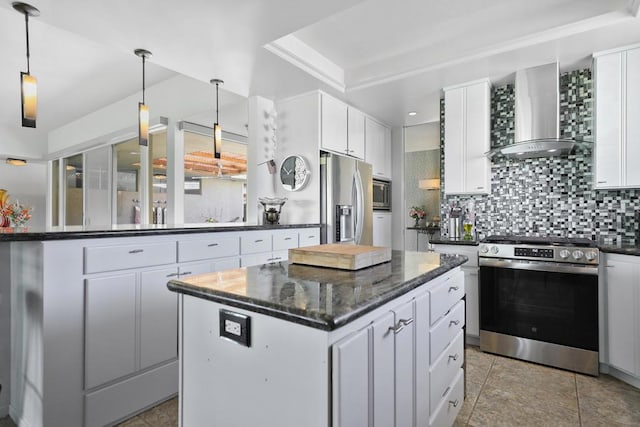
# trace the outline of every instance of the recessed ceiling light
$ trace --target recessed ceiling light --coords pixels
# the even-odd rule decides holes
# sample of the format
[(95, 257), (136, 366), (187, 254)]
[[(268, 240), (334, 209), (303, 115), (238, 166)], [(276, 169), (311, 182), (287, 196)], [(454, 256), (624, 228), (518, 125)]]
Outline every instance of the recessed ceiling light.
[(548, 152), (552, 153), (557, 151), (557, 149), (549, 149)]
[(523, 152), (518, 152), (517, 155), (522, 155), (525, 153)]
[(417, 112), (415, 111), (411, 111), (407, 114), (410, 116), (414, 116), (417, 115)]
[(7, 158), (6, 161), (7, 164), (15, 166), (23, 166), (27, 164), (27, 161), (23, 159), (9, 158)]

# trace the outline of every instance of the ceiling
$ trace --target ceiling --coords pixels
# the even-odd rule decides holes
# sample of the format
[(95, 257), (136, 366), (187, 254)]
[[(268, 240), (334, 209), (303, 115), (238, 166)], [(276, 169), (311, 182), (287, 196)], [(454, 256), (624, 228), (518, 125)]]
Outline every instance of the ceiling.
[[(46, 153), (47, 132), (139, 91), (141, 84), (141, 62), (132, 52), (139, 47), (154, 52), (147, 66), (147, 86), (181, 74), (206, 83), (215, 77), (226, 80), (220, 96), (226, 91), (245, 97), (255, 95), (278, 99), (315, 89), (325, 90), (391, 125), (402, 126), (437, 120), (441, 87), (485, 77), (497, 83), (511, 80), (515, 69), (557, 61), (563, 70), (590, 64), (590, 53), (640, 42), (639, 0), (455, 0), (446, 2), (433, 0), (270, 0), (141, 0), (137, 1), (59, 0), (30, 0), (41, 12), (41, 16), (30, 20), (31, 68), (39, 83), (39, 107), (38, 130), (20, 128), (18, 72), (25, 69), (24, 20), (12, 9), (10, 1), (0, 0), (0, 42), (3, 47), (0, 74), (0, 155), (18, 151), (33, 158)], [(412, 118), (406, 114), (411, 110), (418, 112)]]

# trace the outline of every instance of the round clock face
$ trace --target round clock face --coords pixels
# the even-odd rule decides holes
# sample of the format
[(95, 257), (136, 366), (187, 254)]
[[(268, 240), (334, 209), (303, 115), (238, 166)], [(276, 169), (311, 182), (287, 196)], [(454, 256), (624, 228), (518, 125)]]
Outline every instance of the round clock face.
[(285, 158), (280, 167), (280, 178), (283, 188), (289, 191), (297, 191), (303, 188), (307, 181), (309, 175), (309, 171), (305, 160), (300, 156), (290, 156)]

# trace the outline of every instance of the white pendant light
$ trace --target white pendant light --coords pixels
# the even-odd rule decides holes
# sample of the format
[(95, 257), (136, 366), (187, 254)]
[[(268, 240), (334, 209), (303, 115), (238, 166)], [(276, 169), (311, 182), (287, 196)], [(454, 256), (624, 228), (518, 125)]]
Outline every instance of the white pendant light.
[(222, 129), (219, 122), (218, 109), (218, 88), (219, 84), (224, 84), (224, 81), (219, 79), (211, 79), (210, 82), (211, 84), (215, 84), (216, 88), (216, 120), (214, 124), (214, 156), (217, 160), (221, 158), (222, 138)]
[(138, 140), (140, 146), (148, 146), (149, 126), (149, 111), (148, 107), (145, 103), (145, 65), (146, 59), (150, 58), (153, 54), (149, 51), (144, 49), (137, 49), (133, 52), (138, 56), (142, 58), (142, 102), (139, 103), (138, 108)]
[(35, 77), (30, 74), (30, 55), (29, 32), (29, 16), (37, 17), (41, 14), (38, 9), (28, 4), (20, 2), (15, 2), (11, 4), (15, 10), (25, 15), (26, 37), (26, 46), (27, 68), (27, 72), (21, 72), (21, 94), (22, 116), (22, 127), (36, 128), (37, 108), (37, 81)]

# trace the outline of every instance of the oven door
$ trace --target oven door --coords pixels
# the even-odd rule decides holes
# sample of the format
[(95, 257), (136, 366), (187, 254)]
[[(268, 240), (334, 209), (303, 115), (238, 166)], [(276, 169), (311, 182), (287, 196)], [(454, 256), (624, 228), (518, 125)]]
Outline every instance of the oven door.
[(582, 266), (557, 263), (479, 258), (480, 269), (479, 295), (480, 299), (480, 329), (501, 334), (524, 338), (598, 352), (598, 266)]

